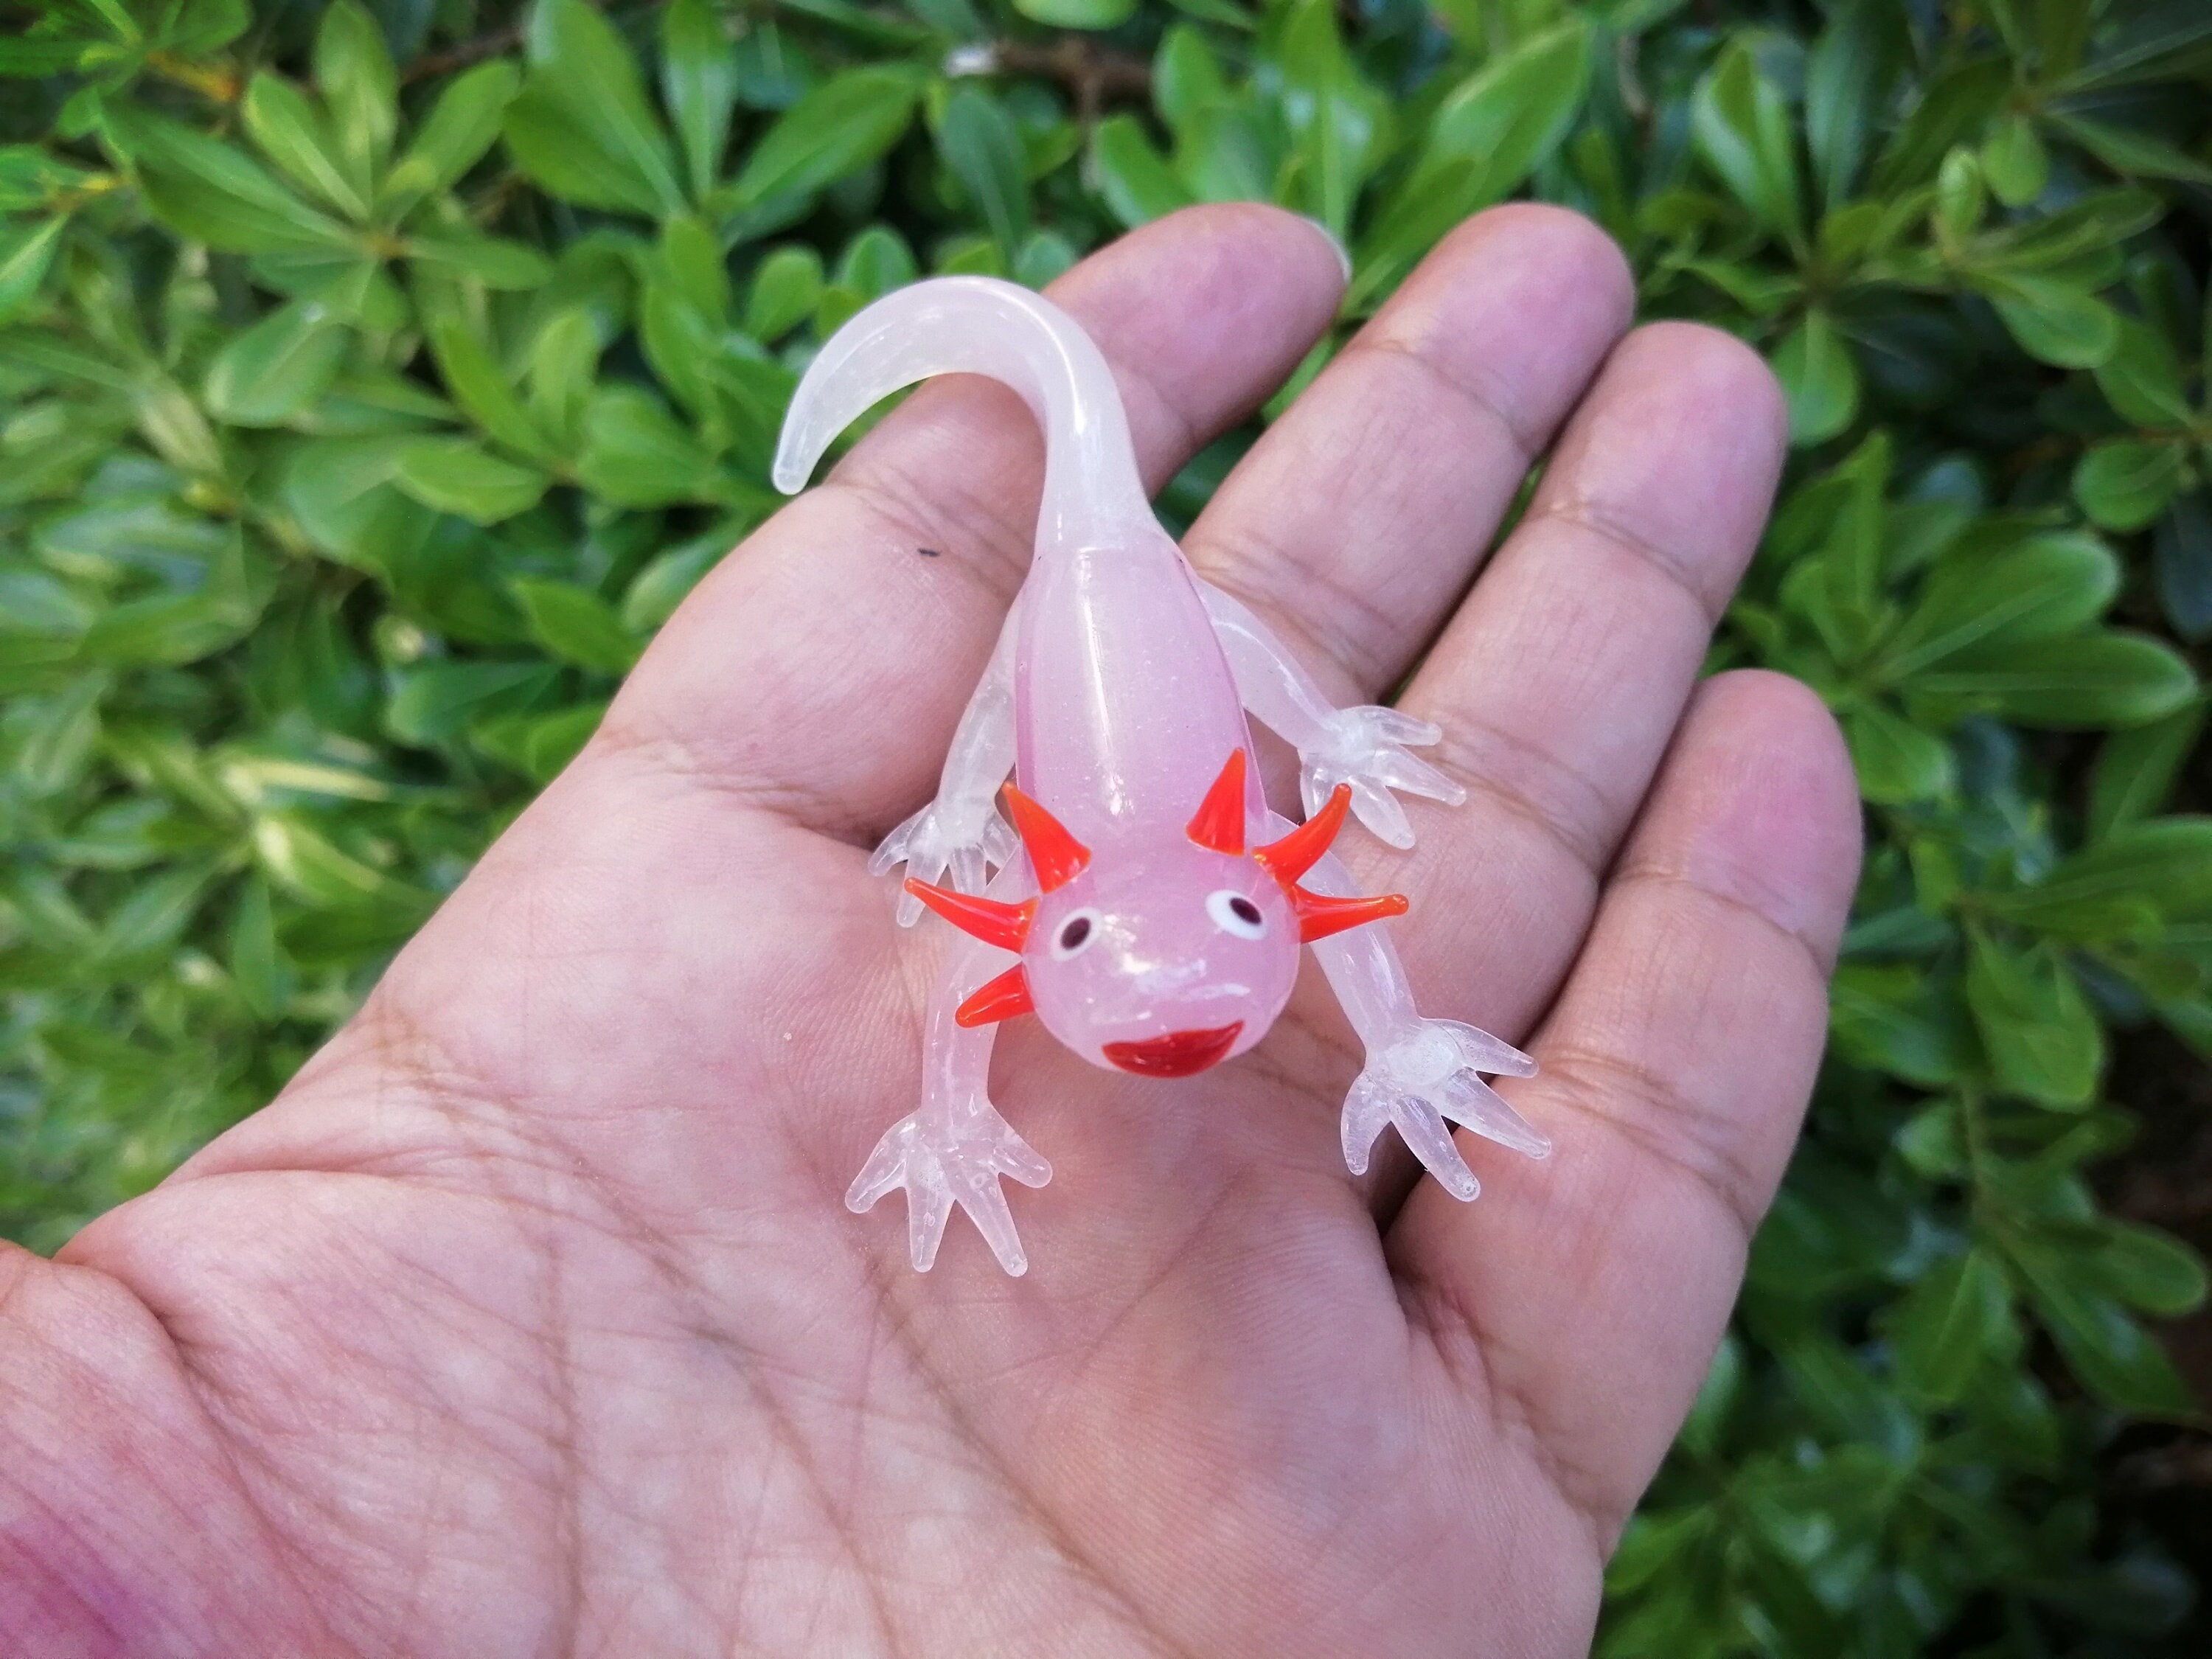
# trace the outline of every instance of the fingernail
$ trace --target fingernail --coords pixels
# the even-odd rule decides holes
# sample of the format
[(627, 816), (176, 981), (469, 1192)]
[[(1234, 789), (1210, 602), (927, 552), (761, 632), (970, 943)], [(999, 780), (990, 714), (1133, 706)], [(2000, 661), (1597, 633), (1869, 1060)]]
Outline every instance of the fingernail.
[(1349, 283), (1353, 268), (1352, 258), (1345, 244), (1329, 227), (1318, 218), (1306, 215), (1297, 215), (1309, 224), (1326, 240), (1339, 262), (1343, 280)]

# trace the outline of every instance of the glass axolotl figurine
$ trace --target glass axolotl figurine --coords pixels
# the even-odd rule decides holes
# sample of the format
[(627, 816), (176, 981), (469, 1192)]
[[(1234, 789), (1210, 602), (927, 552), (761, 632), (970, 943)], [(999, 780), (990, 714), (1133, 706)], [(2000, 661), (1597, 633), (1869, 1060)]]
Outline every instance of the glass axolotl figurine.
[[(1091, 1063), (1147, 1078), (1188, 1078), (1261, 1042), (1291, 993), (1303, 945), (1311, 944), (1366, 1053), (1342, 1113), (1342, 1152), (1354, 1174), (1388, 1123), (1455, 1197), (1479, 1191), (1446, 1120), (1539, 1158), (1550, 1146), (1476, 1075), (1533, 1073), (1528, 1056), (1473, 1026), (1419, 1016), (1382, 919), (1406, 911), (1401, 896), (1360, 896), (1328, 846), (1350, 810), (1386, 843), (1410, 848), (1413, 835), (1393, 789), (1456, 804), (1465, 793), (1408, 750), (1439, 740), (1439, 729), (1384, 707), (1332, 708), (1294, 659), (1243, 604), (1199, 580), (1150, 507), (1115, 381), (1097, 348), (1068, 316), (1034, 292), (988, 278), (946, 276), (896, 291), (854, 316), (823, 348), (795, 391), (774, 467), (777, 487), (795, 493), (837, 433), (889, 392), (939, 373), (978, 373), (1012, 386), (1043, 424), (1047, 465), (1032, 565), (953, 740), (936, 798), (885, 838), (871, 869), (908, 866), (899, 921), (911, 926), (926, 906), (968, 935), (950, 954), (928, 1007), (921, 1105), (884, 1135), (846, 1196), (856, 1212), (905, 1187), (913, 1266), (930, 1267), (953, 1203), (967, 1211), (1010, 1274), (1027, 1267), (1000, 1179), (1042, 1187), (1051, 1168), (1000, 1115), (986, 1094), (994, 1022), (1033, 1012), (1056, 1039)], [(1305, 821), (1296, 826), (1270, 812), (1249, 755), (1247, 711), (1298, 750)]]

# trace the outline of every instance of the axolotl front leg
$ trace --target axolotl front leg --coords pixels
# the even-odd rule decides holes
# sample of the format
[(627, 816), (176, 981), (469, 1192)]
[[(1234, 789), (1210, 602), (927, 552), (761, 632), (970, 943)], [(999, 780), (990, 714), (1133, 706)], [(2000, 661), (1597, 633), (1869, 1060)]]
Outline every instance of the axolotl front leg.
[[(997, 1026), (962, 1027), (954, 1016), (963, 1000), (1005, 966), (1005, 952), (957, 933), (927, 1003), (922, 1099), (918, 1109), (884, 1133), (845, 1197), (848, 1209), (864, 1212), (896, 1188), (906, 1189), (910, 1259), (916, 1271), (927, 1271), (933, 1263), (951, 1210), (956, 1204), (969, 1215), (1006, 1273), (1020, 1275), (1028, 1264), (1000, 1180), (1006, 1176), (1034, 1188), (1048, 1182), (1052, 1167), (1006, 1121), (988, 1097), (987, 1083)], [(1016, 902), (1036, 890), (1025, 860), (1016, 859), (989, 884), (989, 896)]]
[[(1463, 1023), (1424, 1017), (1417, 1010), (1402, 964), (1386, 929), (1365, 927), (1316, 941), (1310, 946), (1366, 1052), (1363, 1068), (1346, 1098), (1340, 1121), (1342, 1151), (1351, 1172), (1364, 1173), (1375, 1140), (1385, 1126), (1394, 1126), (1422, 1164), (1455, 1198), (1473, 1200), (1480, 1186), (1455, 1144), (1448, 1125), (1454, 1121), (1532, 1158), (1547, 1157), (1552, 1145), (1476, 1074), (1528, 1076), (1538, 1069), (1532, 1059), (1496, 1036)], [(1310, 890), (1331, 896), (1350, 896), (1358, 890), (1348, 871), (1334, 854), (1325, 855), (1303, 878)], [(1287, 832), (1288, 821), (1270, 814), (1276, 832)]]
[(1350, 786), (1353, 814), (1382, 842), (1402, 851), (1414, 845), (1414, 831), (1393, 791), (1414, 794), (1455, 806), (1466, 799), (1464, 788), (1408, 750), (1439, 742), (1441, 728), (1386, 706), (1368, 705), (1336, 708), (1330, 703), (1300, 663), (1249, 607), (1227, 592), (1201, 580), (1197, 586), (1228, 660), (1240, 700), (1249, 713), (1297, 750), (1303, 806), (1308, 817), (1318, 811), (1339, 783)]

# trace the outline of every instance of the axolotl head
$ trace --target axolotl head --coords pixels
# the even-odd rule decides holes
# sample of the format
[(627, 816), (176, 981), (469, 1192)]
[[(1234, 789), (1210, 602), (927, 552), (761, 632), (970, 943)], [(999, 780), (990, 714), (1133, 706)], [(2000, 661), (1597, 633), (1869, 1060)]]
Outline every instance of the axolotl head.
[(1285, 1005), (1297, 975), (1300, 945), (1407, 908), (1402, 896), (1344, 899), (1316, 894), (1298, 884), (1342, 826), (1351, 792), (1340, 785), (1322, 811), (1280, 840), (1248, 850), (1245, 845), (1245, 754), (1233, 752), (1181, 837), (1101, 862), (1040, 804), (1009, 785), (1004, 797), (1038, 880), (1039, 896), (1018, 904), (963, 894), (910, 878), (906, 888), (963, 931), (1021, 954), (1020, 963), (977, 990), (958, 1009), (959, 1024), (975, 1026), (1033, 1011), (1059, 1041), (1095, 1064), (1151, 1077), (1188, 1077), (1258, 1043)]

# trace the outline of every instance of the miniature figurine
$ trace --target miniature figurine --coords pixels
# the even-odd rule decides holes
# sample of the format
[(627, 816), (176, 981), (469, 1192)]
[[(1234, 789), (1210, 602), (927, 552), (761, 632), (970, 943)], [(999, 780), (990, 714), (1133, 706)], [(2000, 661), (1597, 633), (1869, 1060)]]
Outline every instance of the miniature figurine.
[[(870, 868), (908, 867), (899, 921), (911, 926), (926, 905), (963, 932), (928, 1006), (921, 1104), (885, 1133), (846, 1196), (855, 1212), (904, 1187), (914, 1267), (932, 1266), (951, 1205), (966, 1210), (1009, 1274), (1027, 1269), (1000, 1178), (1043, 1186), (1051, 1168), (1001, 1116), (986, 1093), (994, 1022), (1034, 1012), (1057, 1039), (1092, 1063), (1148, 1078), (1186, 1078), (1258, 1044), (1291, 995), (1302, 944), (1311, 943), (1367, 1054), (1342, 1112), (1342, 1152), (1354, 1174), (1388, 1123), (1454, 1196), (1473, 1200), (1479, 1186), (1452, 1138), (1447, 1119), (1534, 1158), (1550, 1146), (1475, 1074), (1530, 1075), (1529, 1058), (1472, 1025), (1420, 1017), (1381, 918), (1405, 912), (1403, 896), (1360, 897), (1328, 846), (1349, 810), (1387, 843), (1406, 848), (1414, 837), (1393, 789), (1457, 805), (1465, 793), (1408, 750), (1438, 741), (1440, 729), (1384, 707), (1335, 708), (1247, 606), (1198, 579), (1150, 508), (1111, 370), (1082, 329), (1040, 295), (990, 278), (945, 276), (896, 291), (859, 313), (823, 346), (793, 395), (774, 467), (778, 489), (797, 492), (838, 431), (890, 392), (940, 373), (981, 373), (1015, 388), (1043, 425), (1047, 465), (1032, 565), (951, 744), (936, 798), (885, 838)], [(1249, 752), (1247, 711), (1297, 749), (1306, 822), (1296, 827), (1269, 811)]]

